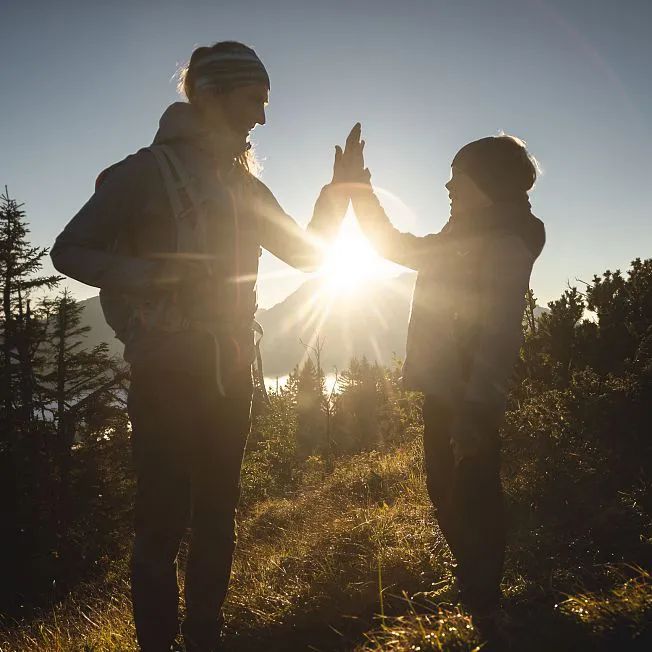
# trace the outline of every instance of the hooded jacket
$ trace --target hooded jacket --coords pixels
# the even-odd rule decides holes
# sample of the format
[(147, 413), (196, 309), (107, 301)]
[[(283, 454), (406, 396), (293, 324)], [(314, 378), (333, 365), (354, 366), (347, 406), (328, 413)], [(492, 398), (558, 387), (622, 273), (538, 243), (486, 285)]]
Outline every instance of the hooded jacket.
[(200, 198), (201, 210), (189, 213), (189, 219), (200, 223), (203, 236), (190, 245), (187, 238), (181, 238), (160, 169), (150, 148), (140, 150), (104, 172), (94, 194), (58, 236), (50, 254), (56, 269), (80, 282), (100, 288), (103, 307), (123, 306), (124, 317), (110, 320), (118, 338), (125, 343), (125, 360), (156, 359), (192, 366), (190, 352), (201, 340), (192, 332), (192, 323), (213, 324), (217, 330), (236, 332), (245, 340), (251, 339), (250, 327), (256, 308), (256, 284), (259, 258), (262, 247), (292, 266), (307, 271), (317, 268), (321, 258), (320, 240), (333, 236), (346, 209), (333, 185), (323, 187), (306, 231), (284, 212), (269, 189), (260, 180), (238, 168), (220, 172), (212, 135), (205, 130), (193, 105), (181, 102), (170, 105), (163, 115), (152, 146), (165, 145), (173, 150), (192, 182), (195, 195)]
[(411, 309), (403, 376), (406, 387), (457, 405), (466, 402), (482, 406), (484, 413), (499, 421), (503, 412), (508, 385), (521, 343), (523, 311), (532, 268), (544, 245), (545, 230), (542, 222), (530, 213), (528, 205), (498, 204), (467, 218), (452, 219), (440, 233), (420, 237), (394, 229), (371, 187), (358, 189), (353, 198), (354, 209), (364, 231), (384, 257), (418, 272)]

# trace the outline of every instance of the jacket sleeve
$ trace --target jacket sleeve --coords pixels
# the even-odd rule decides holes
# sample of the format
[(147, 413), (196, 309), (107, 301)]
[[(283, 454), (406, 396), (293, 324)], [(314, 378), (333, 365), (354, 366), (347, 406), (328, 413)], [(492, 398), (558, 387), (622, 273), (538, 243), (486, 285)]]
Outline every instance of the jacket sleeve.
[(145, 204), (149, 183), (157, 172), (155, 162), (149, 153), (142, 151), (130, 157), (110, 171), (91, 197), (66, 226), (56, 240), (51, 251), (51, 258), (55, 268), (62, 273), (83, 283), (100, 288), (128, 292), (139, 292), (149, 286), (158, 263), (117, 253), (115, 249), (117, 238), (137, 219)]
[(482, 317), (474, 343), (475, 354), (472, 363), (465, 397), (468, 402), (483, 406), (485, 412), (498, 422), (502, 418), (508, 386), (519, 351), (522, 335), (522, 322), (525, 305), (525, 298), (535, 257), (519, 236), (510, 235), (498, 237), (483, 264), (484, 274), (479, 293), (480, 300), (479, 313)]
[(395, 263), (417, 271), (432, 253), (432, 249), (438, 238), (438, 234), (431, 234), (423, 237), (400, 231), (394, 227), (375, 194), (371, 185), (367, 184), (358, 184), (352, 194), (352, 202), (355, 213), (364, 233), (381, 255)]
[(262, 182), (258, 182), (259, 187), (257, 212), (258, 214), (261, 246), (291, 266), (307, 272), (316, 270), (322, 262), (325, 243), (334, 238), (342, 221), (348, 205), (348, 199), (335, 184), (329, 184), (323, 188), (316, 202), (311, 220), (305, 230), (292, 218), (285, 213), (272, 193)]

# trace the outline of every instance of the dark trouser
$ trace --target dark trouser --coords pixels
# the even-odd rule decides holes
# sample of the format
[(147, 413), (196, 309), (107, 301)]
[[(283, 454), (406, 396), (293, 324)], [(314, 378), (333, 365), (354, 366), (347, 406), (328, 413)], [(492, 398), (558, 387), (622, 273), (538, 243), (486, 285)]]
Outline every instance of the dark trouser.
[(217, 645), (222, 622), (221, 607), (227, 591), (235, 542), (235, 515), (239, 494), (239, 478), (243, 454), (250, 427), (251, 377), (243, 372), (240, 379), (230, 382), (227, 397), (218, 396), (214, 376), (207, 374), (201, 377), (181, 372), (163, 372), (136, 367), (132, 369), (132, 381), (129, 397), (129, 412), (132, 424), (132, 445), (137, 478), (135, 540), (132, 561), (132, 601), (138, 641), (143, 652), (160, 652), (168, 650), (178, 631), (178, 593), (176, 563), (179, 546), (188, 524), (192, 532), (185, 578), (186, 617), (182, 628), (189, 650), (210, 651)]
[(498, 431), (493, 428), (485, 434), (491, 443), (488, 452), (455, 465), (450, 442), (450, 426), (454, 410), (446, 403), (431, 396), (425, 398), (423, 409), (424, 431), (424, 446), (428, 493), (436, 509), (440, 528), (457, 562), (456, 573), (463, 600), (470, 608), (482, 609), (494, 606), (499, 599), (505, 549), (505, 525), (503, 499), (500, 477), (500, 457)]

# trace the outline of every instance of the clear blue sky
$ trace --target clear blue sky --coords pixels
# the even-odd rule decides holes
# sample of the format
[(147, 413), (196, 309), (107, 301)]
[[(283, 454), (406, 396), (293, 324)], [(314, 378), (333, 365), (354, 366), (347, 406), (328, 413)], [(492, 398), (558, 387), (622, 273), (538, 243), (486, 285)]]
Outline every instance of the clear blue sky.
[[(0, 87), (2, 91), (0, 130), (0, 184), (25, 203), (34, 242), (47, 247), (91, 193), (96, 174), (107, 165), (150, 143), (163, 109), (177, 98), (173, 75), (195, 46), (233, 38), (254, 46), (269, 70), (272, 85), (267, 126), (255, 130), (253, 139), (264, 162), (263, 178), (288, 212), (305, 225), (319, 188), (329, 179), (333, 148), (356, 120), (363, 122), (367, 159), (376, 183), (396, 195), (409, 210), (389, 210), (399, 227), (421, 234), (439, 230), (447, 218), (448, 201), (444, 186), (453, 154), (465, 142), (503, 130), (525, 139), (545, 170), (531, 198), (534, 210), (547, 224), (548, 244), (534, 271), (532, 286), (541, 302), (554, 298), (575, 278), (587, 279), (607, 268), (626, 268), (631, 258), (652, 256), (652, 226), (649, 191), (652, 180), (652, 37), (652, 3), (641, 1), (512, 0), (348, 1), (138, 2), (8, 2), (0, 13)], [(299, 274), (260, 283), (260, 304), (266, 307), (281, 299), (302, 280)], [(262, 272), (281, 270), (282, 264), (265, 255)], [(70, 284), (80, 298), (96, 294), (94, 289)]]

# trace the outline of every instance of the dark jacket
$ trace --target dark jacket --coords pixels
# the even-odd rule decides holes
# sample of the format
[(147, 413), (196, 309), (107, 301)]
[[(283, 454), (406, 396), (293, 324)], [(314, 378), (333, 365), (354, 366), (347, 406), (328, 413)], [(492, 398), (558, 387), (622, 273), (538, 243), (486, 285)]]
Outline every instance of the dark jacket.
[(84, 283), (100, 288), (103, 306), (127, 306), (125, 316), (111, 324), (125, 345), (125, 358), (130, 361), (140, 357), (186, 357), (182, 350), (201, 339), (180, 330), (177, 319), (170, 319), (170, 313), (183, 316), (185, 324), (215, 324), (217, 329), (238, 329), (247, 339), (256, 306), (256, 282), (261, 246), (294, 267), (308, 271), (318, 267), (321, 257), (320, 240), (333, 236), (346, 207), (333, 187), (325, 186), (316, 203), (313, 218), (305, 231), (284, 212), (269, 189), (260, 180), (236, 168), (220, 175), (210, 134), (205, 131), (192, 104), (174, 103), (164, 112), (153, 144), (170, 146), (188, 173), (201, 200), (202, 210), (192, 218), (201, 220), (204, 235), (201, 252), (179, 243), (179, 232), (161, 174), (150, 149), (143, 149), (109, 169), (93, 195), (59, 235), (50, 253), (55, 267), (61, 272)]
[(451, 220), (442, 232), (421, 237), (397, 231), (392, 225), (370, 187), (358, 191), (352, 204), (365, 232), (384, 257), (418, 272), (411, 310), (404, 368), (404, 381), (407, 387), (455, 403), (467, 401), (482, 405), (498, 419), (503, 410), (507, 387), (520, 346), (525, 298), (533, 265), (545, 242), (545, 232), (542, 222), (529, 213), (529, 206), (496, 206), (467, 220)]

